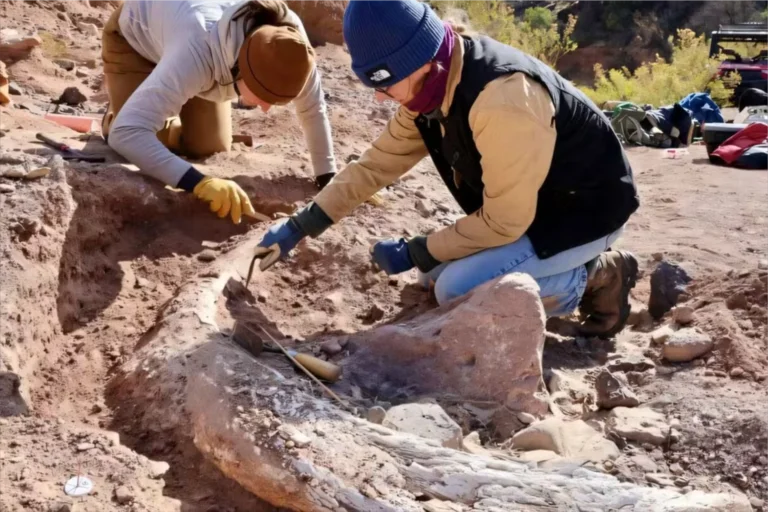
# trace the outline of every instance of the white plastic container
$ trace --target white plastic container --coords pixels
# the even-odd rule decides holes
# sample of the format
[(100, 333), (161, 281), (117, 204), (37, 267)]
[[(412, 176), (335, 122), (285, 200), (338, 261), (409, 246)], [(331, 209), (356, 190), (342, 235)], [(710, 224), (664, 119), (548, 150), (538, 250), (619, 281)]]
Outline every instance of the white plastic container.
[(689, 150), (686, 148), (666, 148), (664, 152), (663, 158), (670, 159), (679, 159), (685, 156), (689, 155)]

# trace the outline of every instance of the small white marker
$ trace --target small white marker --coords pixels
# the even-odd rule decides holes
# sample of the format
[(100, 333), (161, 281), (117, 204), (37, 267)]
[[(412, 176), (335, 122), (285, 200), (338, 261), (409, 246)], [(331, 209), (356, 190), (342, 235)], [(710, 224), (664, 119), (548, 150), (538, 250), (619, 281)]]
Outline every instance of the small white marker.
[(78, 475), (78, 476), (70, 478), (65, 484), (64, 489), (65, 493), (69, 496), (78, 497), (88, 495), (93, 490), (94, 484), (88, 477)]

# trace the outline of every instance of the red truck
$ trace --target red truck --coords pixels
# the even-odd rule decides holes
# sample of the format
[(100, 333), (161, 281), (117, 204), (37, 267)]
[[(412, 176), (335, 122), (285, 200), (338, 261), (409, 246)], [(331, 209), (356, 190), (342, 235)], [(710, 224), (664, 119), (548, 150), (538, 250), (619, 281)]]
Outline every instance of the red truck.
[[(764, 21), (759, 23), (746, 23), (734, 25), (721, 25), (718, 30), (711, 32), (710, 57), (715, 57), (722, 52), (727, 58), (719, 65), (718, 76), (725, 78), (734, 72), (738, 72), (742, 79), (734, 91), (734, 103), (738, 105), (742, 93), (748, 89), (755, 88), (768, 92), (768, 25)], [(733, 43), (731, 42), (748, 43), (754, 44), (758, 49), (755, 55), (751, 56), (742, 55), (732, 49), (722, 46), (723, 43)]]

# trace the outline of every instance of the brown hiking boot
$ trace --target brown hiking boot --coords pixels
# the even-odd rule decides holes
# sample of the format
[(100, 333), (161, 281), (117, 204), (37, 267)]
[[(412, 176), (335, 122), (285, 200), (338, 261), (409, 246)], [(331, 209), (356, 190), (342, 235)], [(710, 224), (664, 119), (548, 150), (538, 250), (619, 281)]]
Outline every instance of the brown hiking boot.
[(638, 264), (636, 258), (630, 253), (626, 251), (609, 251), (603, 253), (587, 265), (588, 275), (587, 286), (579, 308), (583, 321), (579, 328), (581, 334), (587, 336), (595, 336), (603, 338), (611, 338), (624, 328), (630, 312), (629, 292), (635, 286), (638, 272)]

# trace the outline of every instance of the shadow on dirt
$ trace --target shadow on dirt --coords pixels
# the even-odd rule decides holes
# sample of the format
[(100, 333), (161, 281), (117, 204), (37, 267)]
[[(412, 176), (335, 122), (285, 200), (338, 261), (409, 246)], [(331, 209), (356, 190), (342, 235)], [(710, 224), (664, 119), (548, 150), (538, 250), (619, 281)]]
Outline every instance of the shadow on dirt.
[(244, 233), (249, 229), (245, 223), (238, 226), (213, 216), (204, 204), (187, 194), (166, 189), (159, 184), (136, 173), (117, 168), (84, 173), (76, 170), (68, 171), (67, 179), (77, 206), (63, 243), (63, 253), (60, 266), (57, 306), (59, 320), (64, 332), (69, 332), (96, 318), (113, 302), (124, 286), (133, 286), (125, 272), (130, 272), (130, 262), (142, 258), (156, 262), (164, 258), (193, 255), (203, 250), (202, 241), (222, 242), (233, 236)]

